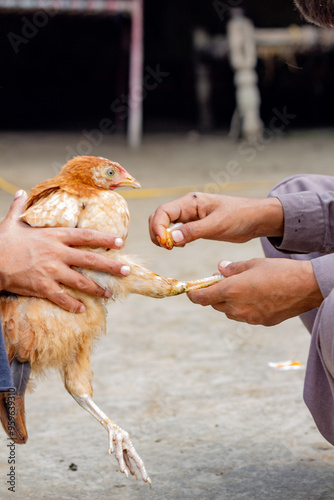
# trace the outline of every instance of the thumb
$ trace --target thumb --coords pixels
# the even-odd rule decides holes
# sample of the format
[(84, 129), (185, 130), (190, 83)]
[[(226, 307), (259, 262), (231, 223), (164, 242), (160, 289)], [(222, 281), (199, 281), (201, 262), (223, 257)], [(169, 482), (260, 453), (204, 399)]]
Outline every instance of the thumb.
[(6, 219), (15, 220), (17, 220), (19, 216), (23, 213), (26, 201), (28, 197), (28, 195), (25, 191), (21, 190), (19, 190), (15, 193), (14, 198), (14, 200), (11, 205), (10, 209), (7, 215)]
[(247, 262), (242, 261), (240, 262), (235, 262), (233, 263), (229, 261), (227, 261), (221, 260), (218, 265), (218, 269), (223, 276), (225, 277), (229, 277), (244, 272), (248, 267)]
[(208, 229), (208, 224), (204, 218), (200, 220), (194, 221), (187, 223), (183, 224), (176, 229), (171, 231), (171, 233), (173, 240), (176, 245), (184, 245), (187, 243), (194, 241), (198, 239), (207, 237)]

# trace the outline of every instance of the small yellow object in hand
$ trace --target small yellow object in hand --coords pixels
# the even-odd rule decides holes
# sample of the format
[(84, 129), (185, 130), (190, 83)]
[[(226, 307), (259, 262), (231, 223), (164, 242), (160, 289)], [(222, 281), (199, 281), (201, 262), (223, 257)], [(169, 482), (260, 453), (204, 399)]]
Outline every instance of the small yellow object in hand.
[(176, 229), (178, 227), (182, 226), (182, 223), (171, 224), (166, 230), (164, 237), (157, 237), (160, 246), (164, 247), (169, 250), (173, 250), (171, 249), (173, 248), (175, 243), (172, 236), (172, 231)]

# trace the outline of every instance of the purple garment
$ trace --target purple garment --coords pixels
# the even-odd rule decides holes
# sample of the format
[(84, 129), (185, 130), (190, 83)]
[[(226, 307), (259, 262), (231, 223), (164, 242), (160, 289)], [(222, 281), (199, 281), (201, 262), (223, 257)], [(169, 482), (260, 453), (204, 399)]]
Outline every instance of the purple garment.
[(288, 178), (279, 184), (271, 191), (270, 196), (276, 197), (281, 201), (284, 212), (284, 233), (283, 238), (275, 238), (263, 239), (263, 247), (267, 257), (277, 257), (311, 261), (321, 291), (325, 299), (319, 309), (314, 309), (301, 315), (301, 319), (312, 334), (304, 387), (304, 400), (310, 411), (318, 428), (322, 434), (330, 443), (334, 445), (334, 177), (330, 176), (310, 175), (299, 175)]
[(7, 392), (9, 389), (14, 387), (11, 373), (9, 365), (2, 332), (1, 325), (0, 326), (0, 392)]

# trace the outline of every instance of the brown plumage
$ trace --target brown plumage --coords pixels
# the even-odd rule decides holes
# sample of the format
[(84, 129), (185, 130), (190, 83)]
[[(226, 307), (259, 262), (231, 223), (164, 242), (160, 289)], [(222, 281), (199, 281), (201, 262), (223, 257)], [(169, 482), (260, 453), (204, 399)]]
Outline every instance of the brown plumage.
[[(75, 400), (102, 424), (108, 432), (110, 453), (115, 451), (121, 472), (136, 475), (133, 461), (140, 471), (143, 481), (151, 483), (142, 461), (133, 446), (128, 434), (109, 419), (92, 401), (92, 371), (90, 367), (90, 357), (94, 340), (106, 332), (106, 311), (103, 299), (63, 286), (68, 293), (85, 304), (86, 312), (79, 314), (68, 312), (45, 299), (26, 297), (5, 293), (0, 298), (0, 313), (5, 342), (16, 391), (14, 411), (10, 416), (8, 394), (0, 394), (0, 418), (6, 432), (17, 443), (25, 443), (28, 437), (25, 421), (24, 396), (30, 373), (38, 375), (51, 368), (58, 369), (63, 379), (65, 387)], [(123, 197), (113, 191), (115, 187), (125, 186), (140, 187), (139, 183), (118, 164), (107, 159), (83, 156), (69, 161), (55, 178), (43, 182), (32, 189), (22, 220), (34, 227), (79, 227), (104, 231), (126, 239), (128, 230), (129, 214), (126, 202)], [(133, 292), (159, 298), (210, 285), (218, 281), (221, 277), (213, 277), (186, 283), (156, 275), (128, 256), (115, 249), (89, 248), (89, 250), (102, 253), (111, 258), (120, 260), (132, 268), (129, 276), (120, 278), (101, 272), (84, 269), (77, 270), (88, 276), (105, 289), (112, 290), (113, 299)]]

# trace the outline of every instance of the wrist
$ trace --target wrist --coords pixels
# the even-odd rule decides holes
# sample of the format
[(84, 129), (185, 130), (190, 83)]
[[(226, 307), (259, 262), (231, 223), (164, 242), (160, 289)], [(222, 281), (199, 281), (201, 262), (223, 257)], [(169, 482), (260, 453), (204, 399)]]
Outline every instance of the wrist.
[(260, 200), (255, 200), (254, 209), (255, 211), (254, 218), (256, 226), (254, 230), (256, 237), (283, 237), (284, 231), (284, 214), (283, 207), (279, 199), (273, 197), (271, 198), (267, 198)]

